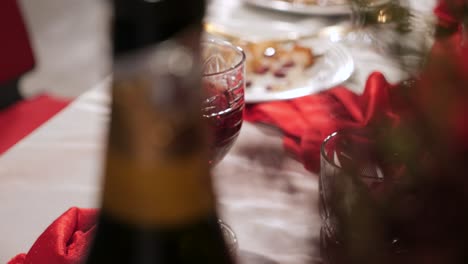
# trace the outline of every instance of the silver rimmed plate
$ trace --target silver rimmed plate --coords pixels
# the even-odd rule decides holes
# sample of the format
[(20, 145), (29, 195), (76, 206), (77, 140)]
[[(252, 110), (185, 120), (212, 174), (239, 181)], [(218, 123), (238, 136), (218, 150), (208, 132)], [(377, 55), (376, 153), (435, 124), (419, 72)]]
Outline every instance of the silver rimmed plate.
[(269, 101), (284, 100), (296, 98), (319, 92), (338, 85), (349, 79), (354, 71), (355, 67), (353, 59), (349, 51), (343, 45), (324, 40), (316, 39), (301, 42), (301, 45), (309, 46), (313, 49), (315, 54), (322, 54), (311, 67), (307, 69), (300, 75), (289, 78), (293, 82), (289, 82), (279, 90), (271, 89), (272, 85), (277, 85), (284, 81), (284, 79), (279, 79), (270, 74), (264, 75), (248, 74), (247, 78), (251, 84), (245, 91), (245, 101), (248, 103), (253, 103)]
[(255, 6), (273, 10), (291, 13), (306, 15), (346, 15), (351, 13), (351, 8), (347, 1), (339, 0), (317, 0), (316, 3), (311, 4), (307, 4), (298, 2), (283, 0), (244, 0), (245, 3)]

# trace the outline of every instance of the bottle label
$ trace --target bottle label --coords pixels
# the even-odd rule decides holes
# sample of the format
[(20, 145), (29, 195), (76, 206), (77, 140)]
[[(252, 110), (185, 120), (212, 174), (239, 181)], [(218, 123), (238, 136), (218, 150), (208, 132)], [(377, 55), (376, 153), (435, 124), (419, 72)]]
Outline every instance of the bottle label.
[(180, 225), (192, 222), (208, 215), (214, 214), (213, 198), (210, 189), (210, 181), (201, 179), (198, 174), (195, 178), (194, 174), (205, 170), (201, 164), (206, 161), (197, 156), (168, 163), (162, 162), (155, 162), (151, 165), (143, 166), (137, 161), (126, 156), (113, 153), (108, 156), (104, 199), (103, 204), (104, 210), (113, 217), (127, 223), (146, 227)]
[(196, 220), (209, 214), (214, 214), (214, 202), (209, 170), (204, 133), (201, 124), (200, 95), (201, 91), (197, 55), (185, 46), (171, 41), (141, 53), (126, 57), (115, 67), (113, 91), (112, 115), (107, 158), (103, 200), (103, 209), (113, 217), (131, 224), (143, 226), (158, 226), (177, 225)]

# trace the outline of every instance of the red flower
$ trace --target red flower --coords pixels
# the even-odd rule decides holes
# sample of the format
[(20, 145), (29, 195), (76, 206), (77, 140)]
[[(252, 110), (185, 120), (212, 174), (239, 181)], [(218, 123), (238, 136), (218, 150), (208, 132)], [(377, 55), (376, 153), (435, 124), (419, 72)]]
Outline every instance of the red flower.
[(460, 24), (465, 18), (468, 14), (468, 0), (439, 0), (438, 6), (435, 8), (434, 13), (438, 18), (438, 22), (439, 26), (446, 28), (457, 28)]
[(453, 153), (468, 150), (468, 108), (467, 104), (468, 100), (468, 45), (462, 45), (461, 28), (458, 32), (449, 38), (437, 39), (434, 45), (428, 62), (415, 89), (412, 97), (416, 107), (429, 123), (430, 128), (435, 132), (438, 137)]

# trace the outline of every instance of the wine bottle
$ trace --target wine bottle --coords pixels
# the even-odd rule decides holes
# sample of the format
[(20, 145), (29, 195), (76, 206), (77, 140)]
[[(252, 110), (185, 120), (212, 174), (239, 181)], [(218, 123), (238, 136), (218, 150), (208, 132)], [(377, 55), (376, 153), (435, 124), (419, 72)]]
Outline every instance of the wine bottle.
[(201, 112), (201, 73), (199, 64), (201, 25), (205, 4), (203, 0), (115, 0), (113, 29), (114, 79), (112, 87), (112, 111), (106, 157), (101, 209), (96, 233), (86, 263), (178, 264), (203, 263), (229, 264), (233, 261), (225, 244), (218, 221), (209, 170), (204, 128)]

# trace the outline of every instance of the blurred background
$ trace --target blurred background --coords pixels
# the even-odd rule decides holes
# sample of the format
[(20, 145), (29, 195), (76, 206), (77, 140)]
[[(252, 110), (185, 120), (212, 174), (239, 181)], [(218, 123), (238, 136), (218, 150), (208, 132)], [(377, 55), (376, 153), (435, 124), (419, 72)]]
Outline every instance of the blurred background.
[(108, 0), (19, 0), (29, 30), (36, 59), (36, 68), (23, 79), (21, 85), (21, 90), (26, 97), (43, 92), (47, 92), (60, 97), (75, 97), (81, 94), (110, 73), (109, 63), (108, 22), (109, 17)]
[[(110, 73), (110, 64), (108, 34), (108, 29), (110, 16), (109, 1), (103, 0), (19, 0), (30, 34), (37, 64), (35, 70), (21, 80), (21, 89), (25, 97), (29, 97), (39, 93), (45, 92), (61, 97), (74, 98), (90, 88)], [(408, 2), (415, 8), (430, 16), (436, 0), (412, 0)], [(259, 9), (255, 12), (261, 15), (269, 12)], [(221, 2), (234, 4), (239, 1), (221, 1)], [(367, 78), (367, 73), (363, 73), (362, 79)], [(291, 19), (287, 16), (278, 16), (285, 18)]]

